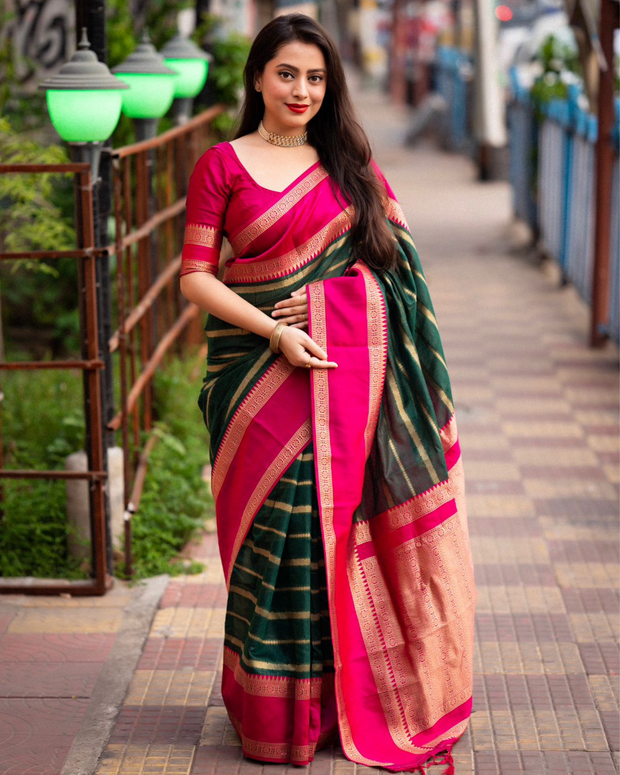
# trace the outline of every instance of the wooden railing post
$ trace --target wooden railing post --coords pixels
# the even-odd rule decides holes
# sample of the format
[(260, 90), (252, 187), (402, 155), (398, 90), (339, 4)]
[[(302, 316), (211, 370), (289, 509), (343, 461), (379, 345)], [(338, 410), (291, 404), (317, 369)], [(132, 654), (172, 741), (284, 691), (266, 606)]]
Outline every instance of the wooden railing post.
[(608, 336), (604, 330), (609, 317), (610, 271), (611, 220), (612, 216), (611, 207), (614, 154), (612, 135), (614, 119), (614, 31), (618, 26), (618, 3), (613, 0), (600, 0), (600, 42), (607, 64), (606, 70), (599, 68), (598, 113), (598, 133), (596, 149), (594, 255), (591, 310), (590, 343), (592, 347), (602, 347)]

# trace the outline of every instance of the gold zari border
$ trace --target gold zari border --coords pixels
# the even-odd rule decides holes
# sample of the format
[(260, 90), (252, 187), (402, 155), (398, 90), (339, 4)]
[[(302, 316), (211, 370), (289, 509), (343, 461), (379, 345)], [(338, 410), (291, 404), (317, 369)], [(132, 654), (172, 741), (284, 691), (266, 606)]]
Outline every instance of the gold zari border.
[(235, 236), (228, 238), (236, 254), (240, 253), (250, 243), (274, 224), (289, 211), (312, 189), (328, 176), (327, 170), (320, 166), (305, 177), (292, 189), (288, 192), (264, 213)]
[(268, 280), (296, 271), (302, 267), (324, 251), (330, 243), (340, 236), (351, 227), (353, 207), (349, 206), (339, 214), (322, 229), (300, 246), (285, 254), (260, 261), (249, 261), (245, 263), (241, 260), (235, 262), (226, 269), (223, 280), (227, 283), (252, 282)]
[(427, 515), (454, 498), (453, 485), (450, 478), (446, 481), (442, 482), (426, 491), (415, 496), (411, 500), (390, 509), (374, 518), (386, 523), (385, 528), (395, 530), (412, 521)]
[(241, 665), (239, 655), (229, 648), (224, 647), (224, 666), (231, 670), (238, 685), (248, 694), (265, 697), (272, 697), (293, 699), (300, 701), (321, 698), (324, 684), (333, 684), (334, 673), (326, 673), (320, 677), (302, 679), (291, 677), (281, 676), (253, 675), (246, 672)]
[(180, 272), (180, 276), (187, 273), (198, 272), (202, 272), (217, 275), (218, 273), (218, 266), (214, 265), (207, 261), (192, 259), (182, 259)]
[(262, 502), (277, 482), (283, 473), (290, 464), (308, 444), (312, 437), (312, 423), (309, 417), (292, 436), (272, 463), (256, 486), (245, 507), (242, 515), (231, 555), (230, 564), (226, 576), (226, 584), (229, 589), (232, 572), (237, 556), (254, 517)]
[(277, 759), (282, 763), (306, 762), (313, 758), (317, 749), (321, 747), (332, 738), (334, 732), (321, 733), (317, 741), (308, 745), (296, 745), (292, 743), (272, 743), (257, 741), (247, 737), (243, 734), (242, 725), (229, 709), (228, 715), (241, 741), (244, 754), (260, 758)]
[(212, 474), (211, 485), (213, 496), (216, 501), (231, 463), (242, 441), (246, 431), (252, 421), (257, 414), (293, 372), (295, 368), (282, 356), (273, 365), (260, 379), (240, 404), (232, 418), (225, 433), (212, 468)]
[(222, 239), (221, 231), (213, 227), (199, 224), (187, 224), (184, 233), (184, 245), (192, 245), (219, 250), (221, 245)]
[(398, 201), (389, 197), (386, 202), (385, 209), (386, 215), (388, 219), (397, 223), (409, 231), (409, 227), (404, 214), (402, 207)]
[(449, 420), (440, 431), (440, 436), (444, 452), (447, 452), (456, 442), (458, 438), (458, 433), (455, 413), (453, 412)]

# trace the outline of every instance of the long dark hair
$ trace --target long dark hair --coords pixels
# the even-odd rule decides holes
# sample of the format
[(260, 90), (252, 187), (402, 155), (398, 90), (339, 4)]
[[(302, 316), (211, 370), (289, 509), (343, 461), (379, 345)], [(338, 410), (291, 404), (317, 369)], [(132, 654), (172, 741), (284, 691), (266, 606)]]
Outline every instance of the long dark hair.
[(384, 189), (370, 165), (371, 151), (369, 142), (355, 115), (338, 50), (332, 39), (322, 26), (306, 15), (296, 13), (276, 17), (259, 32), (252, 45), (244, 71), (245, 98), (235, 138), (255, 132), (264, 113), (263, 95), (255, 89), (256, 78), (262, 73), (267, 63), (276, 56), (280, 47), (293, 41), (316, 45), (323, 53), (327, 67), (326, 92), (320, 110), (307, 126), (308, 141), (317, 151), (322, 164), (331, 177), (336, 194), (340, 191), (348, 204), (352, 204), (355, 210), (351, 235), (354, 259), (359, 258), (373, 268), (382, 269), (394, 267), (397, 259), (394, 237), (386, 221), (383, 204)]

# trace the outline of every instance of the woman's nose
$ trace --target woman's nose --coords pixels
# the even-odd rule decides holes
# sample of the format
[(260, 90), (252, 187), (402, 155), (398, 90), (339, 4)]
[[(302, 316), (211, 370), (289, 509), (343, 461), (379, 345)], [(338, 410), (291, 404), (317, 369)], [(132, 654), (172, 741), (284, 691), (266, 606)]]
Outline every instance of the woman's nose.
[(305, 99), (308, 95), (306, 84), (304, 79), (300, 78), (299, 79), (295, 79), (293, 92), (294, 96), (303, 99)]

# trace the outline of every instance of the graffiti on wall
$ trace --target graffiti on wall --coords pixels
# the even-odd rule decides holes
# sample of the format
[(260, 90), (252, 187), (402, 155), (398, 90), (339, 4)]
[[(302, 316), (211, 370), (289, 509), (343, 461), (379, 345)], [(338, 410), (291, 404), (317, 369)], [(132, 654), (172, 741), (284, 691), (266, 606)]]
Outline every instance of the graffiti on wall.
[(71, 0), (0, 0), (0, 7), (6, 20), (2, 26), (2, 46), (10, 42), (12, 52), (16, 78), (24, 87), (34, 89), (41, 80), (56, 71), (68, 59), (74, 48), (74, 18)]

